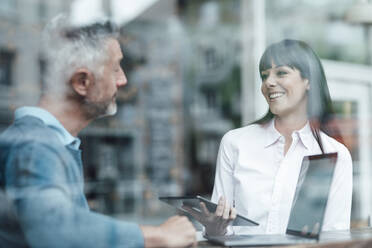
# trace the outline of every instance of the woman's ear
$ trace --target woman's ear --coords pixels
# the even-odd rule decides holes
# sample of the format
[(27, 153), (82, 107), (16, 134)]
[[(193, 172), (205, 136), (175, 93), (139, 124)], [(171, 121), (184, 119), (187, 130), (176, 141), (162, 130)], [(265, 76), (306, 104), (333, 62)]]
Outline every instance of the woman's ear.
[(306, 80), (304, 81), (306, 85), (306, 90), (310, 90), (310, 84), (308, 79), (304, 79)]
[(72, 87), (75, 92), (82, 96), (86, 96), (89, 88), (90, 86), (93, 82), (94, 78), (91, 72), (86, 68), (80, 68), (76, 70), (75, 71), (70, 80), (70, 83)]

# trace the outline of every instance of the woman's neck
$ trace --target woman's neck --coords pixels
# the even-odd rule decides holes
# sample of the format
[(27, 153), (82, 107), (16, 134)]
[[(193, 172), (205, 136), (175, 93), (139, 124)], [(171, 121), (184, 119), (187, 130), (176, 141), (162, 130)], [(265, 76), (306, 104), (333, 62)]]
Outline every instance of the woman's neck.
[(284, 136), (285, 140), (284, 151), (283, 150), (285, 156), (286, 155), (291, 146), (292, 142), (292, 134), (294, 131), (302, 129), (306, 124), (308, 120), (307, 119), (306, 117), (294, 116), (290, 117), (286, 117), (286, 118), (279, 117), (275, 117), (274, 122), (275, 128)]
[(276, 116), (274, 120), (275, 128), (285, 137), (291, 137), (291, 134), (295, 131), (302, 129), (306, 124), (308, 120), (306, 116), (296, 116), (284, 117), (280, 117)]

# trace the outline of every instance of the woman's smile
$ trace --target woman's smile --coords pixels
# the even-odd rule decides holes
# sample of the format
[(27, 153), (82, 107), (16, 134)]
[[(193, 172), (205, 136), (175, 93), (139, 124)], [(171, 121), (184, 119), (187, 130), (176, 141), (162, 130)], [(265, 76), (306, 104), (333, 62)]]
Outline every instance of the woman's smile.
[(285, 92), (271, 92), (273, 93), (269, 93), (268, 96), (270, 100), (270, 101), (274, 101), (276, 99), (281, 97), (285, 95)]

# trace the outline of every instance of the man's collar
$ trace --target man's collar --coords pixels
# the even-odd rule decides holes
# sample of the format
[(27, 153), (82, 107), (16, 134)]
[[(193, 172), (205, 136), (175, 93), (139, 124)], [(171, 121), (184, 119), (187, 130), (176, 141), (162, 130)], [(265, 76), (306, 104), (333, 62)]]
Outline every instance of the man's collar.
[(24, 107), (18, 108), (15, 112), (15, 118), (16, 120), (21, 118), (25, 116), (31, 116), (36, 117), (42, 120), (46, 125), (54, 130), (63, 144), (64, 145), (71, 145), (78, 150), (81, 142), (80, 139), (71, 135), (64, 127), (51, 113), (44, 109), (39, 107), (32, 107), (26, 106), (28, 107)]

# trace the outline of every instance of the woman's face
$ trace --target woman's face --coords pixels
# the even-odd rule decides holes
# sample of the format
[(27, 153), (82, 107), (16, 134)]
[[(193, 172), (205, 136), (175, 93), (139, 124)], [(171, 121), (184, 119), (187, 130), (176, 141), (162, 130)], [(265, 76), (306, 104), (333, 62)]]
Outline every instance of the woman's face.
[(303, 79), (299, 70), (286, 66), (277, 66), (273, 63), (271, 68), (261, 72), (263, 83), (262, 81), (261, 91), (269, 105), (271, 112), (278, 117), (284, 117), (292, 115), (299, 115), (299, 117), (305, 116), (307, 112), (307, 91), (310, 87), (307, 79)]

